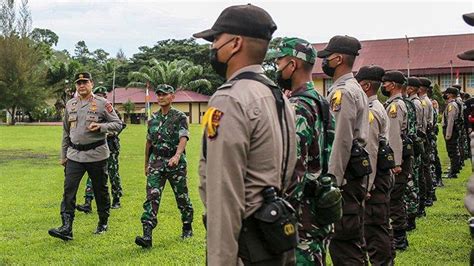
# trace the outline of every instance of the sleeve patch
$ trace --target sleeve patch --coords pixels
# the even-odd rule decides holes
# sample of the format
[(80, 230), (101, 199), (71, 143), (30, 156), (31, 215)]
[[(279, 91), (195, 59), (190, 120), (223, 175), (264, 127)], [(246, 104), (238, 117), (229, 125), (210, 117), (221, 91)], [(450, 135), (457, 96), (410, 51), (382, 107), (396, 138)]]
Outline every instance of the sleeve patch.
[(397, 107), (395, 103), (393, 103), (390, 105), (389, 116), (392, 118), (396, 118), (397, 116)]
[(209, 139), (214, 139), (217, 137), (218, 133), (218, 129), (220, 122), (221, 119), (224, 113), (216, 108), (214, 107), (209, 107), (209, 108), (204, 115), (203, 118), (202, 124), (205, 129), (206, 131), (207, 129), (207, 135)]
[(342, 91), (340, 90), (336, 90), (331, 99), (331, 108), (333, 112), (337, 112), (341, 110), (342, 96)]
[(108, 111), (106, 112), (112, 113), (113, 111), (113, 107), (111, 103), (107, 102), (105, 106), (105, 109)]

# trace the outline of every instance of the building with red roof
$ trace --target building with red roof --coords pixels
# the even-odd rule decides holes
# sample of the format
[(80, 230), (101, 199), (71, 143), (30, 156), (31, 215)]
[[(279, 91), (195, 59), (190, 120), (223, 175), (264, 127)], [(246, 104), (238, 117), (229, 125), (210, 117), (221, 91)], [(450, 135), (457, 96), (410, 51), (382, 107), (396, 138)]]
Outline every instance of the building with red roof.
[[(398, 70), (407, 74), (409, 68), (410, 76), (423, 76), (428, 78), (438, 85), (442, 91), (449, 86), (456, 83), (461, 85), (464, 91), (474, 95), (474, 61), (465, 61), (457, 58), (457, 54), (474, 48), (474, 34), (470, 34), (446, 35), (435, 36), (413, 37), (393, 39), (373, 40), (361, 41), (362, 48), (359, 52), (360, 54), (357, 58), (353, 69), (355, 74), (360, 67), (367, 65), (378, 65), (387, 70)], [(321, 59), (318, 59), (313, 70), (313, 78), (316, 88), (325, 95), (328, 89), (332, 84), (332, 80), (324, 74), (321, 68)], [(317, 51), (322, 50), (326, 45), (326, 43), (317, 43), (313, 45)]]
[[(183, 90), (178, 90), (175, 94), (175, 98), (173, 102), (173, 107), (184, 112), (188, 117), (190, 123), (201, 123), (202, 117), (207, 109), (207, 104), (211, 96), (204, 95), (193, 91)], [(121, 113), (126, 113), (123, 105), (129, 101), (135, 103), (135, 109), (131, 116), (132, 121), (139, 121), (140, 119), (145, 117), (145, 103), (146, 93), (144, 88), (115, 88), (115, 108)], [(152, 112), (156, 112), (159, 108), (157, 101), (157, 95), (150, 89), (149, 94)], [(112, 102), (114, 101), (114, 92), (109, 92), (107, 95), (108, 100)]]

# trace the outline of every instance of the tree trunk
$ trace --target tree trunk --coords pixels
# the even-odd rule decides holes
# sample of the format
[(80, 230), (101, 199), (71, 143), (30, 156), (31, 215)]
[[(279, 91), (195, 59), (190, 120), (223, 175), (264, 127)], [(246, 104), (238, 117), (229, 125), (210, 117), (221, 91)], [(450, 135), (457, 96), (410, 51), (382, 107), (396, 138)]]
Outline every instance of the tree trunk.
[(9, 124), (10, 125), (15, 125), (16, 121), (15, 115), (16, 111), (16, 106), (12, 106), (11, 109), (7, 109), (7, 112), (9, 112), (11, 116), (11, 120)]

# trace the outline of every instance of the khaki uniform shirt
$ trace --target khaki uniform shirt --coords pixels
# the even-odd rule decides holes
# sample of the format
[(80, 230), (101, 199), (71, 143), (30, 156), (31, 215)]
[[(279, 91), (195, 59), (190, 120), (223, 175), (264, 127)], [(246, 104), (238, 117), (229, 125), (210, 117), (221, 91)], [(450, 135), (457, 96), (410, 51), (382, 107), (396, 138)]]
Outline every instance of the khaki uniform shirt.
[(401, 92), (392, 96), (386, 101), (385, 105), (386, 109), (389, 119), (389, 143), (394, 153), (395, 161), (395, 166), (401, 166), (402, 162), (403, 143), (402, 142), (402, 134), (407, 134), (407, 108), (401, 97), (402, 97)]
[[(203, 143), (206, 147), (207, 153), (202, 152), (199, 168), (200, 180), (199, 192), (206, 209), (207, 217), (207, 259), (209, 265), (236, 265), (238, 261), (238, 238), (241, 230), (242, 220), (253, 214), (263, 203), (261, 192), (265, 187), (272, 186), (278, 189), (282, 189), (283, 162), (288, 154), (288, 166), (285, 175), (285, 182), (289, 182), (296, 163), (296, 137), (294, 112), (291, 108), (289, 101), (285, 98), (284, 114), (290, 135), (286, 136), (286, 127), (284, 126), (285, 143), (282, 142), (282, 136), (274, 96), (267, 86), (257, 81), (244, 79), (225, 83), (219, 88), (209, 101), (209, 108), (205, 115), (214, 110), (205, 128)], [(236, 72), (229, 80), (244, 72), (255, 72), (263, 75), (263, 68), (259, 65), (252, 65), (243, 68)], [(286, 148), (289, 143), (289, 150)]]
[(374, 189), (373, 185), (377, 172), (377, 162), (379, 146), (379, 142), (382, 137), (388, 140), (389, 120), (386, 112), (383, 106), (377, 98), (377, 95), (374, 95), (368, 98), (369, 102), (369, 131), (368, 142), (366, 147), (369, 154), (372, 170), (372, 172), (369, 176), (368, 191)]
[(436, 122), (432, 120), (434, 120), (433, 108), (432, 103), (428, 96), (426, 94), (424, 95), (419, 97), (421, 101), (423, 109), (423, 115), (425, 120), (423, 126), (423, 132), (428, 133), (427, 130), (428, 127), (431, 128), (433, 127), (433, 123), (437, 123)]
[[(110, 153), (108, 146), (105, 141), (103, 145), (86, 151), (78, 151), (69, 146), (69, 141), (74, 144), (81, 144), (81, 145), (93, 143), (102, 140), (106, 140), (106, 133), (119, 132), (122, 128), (122, 122), (115, 112), (111, 104), (103, 97), (93, 95), (88, 99), (82, 100), (78, 97), (73, 98), (66, 103), (65, 114), (63, 122), (63, 128), (62, 149), (61, 158), (64, 159), (66, 158), (78, 162), (94, 162), (104, 160), (108, 158)], [(92, 122), (101, 123), (100, 130), (90, 132), (87, 128)]]
[(454, 99), (450, 100), (449, 100), (443, 114), (443, 127), (446, 127), (445, 134), (445, 138), (446, 140), (450, 140), (452, 136), (453, 128), (454, 130), (455, 120), (457, 119), (459, 112), (458, 106), (455, 100)]
[(422, 103), (417, 94), (415, 93), (410, 96), (409, 97), (408, 99), (414, 104), (416, 112), (416, 129), (423, 132), (423, 133), (427, 133), (424, 130), (423, 125), (426, 124), (424, 115)]
[(344, 176), (350, 157), (353, 140), (357, 139), (362, 146), (366, 146), (369, 127), (368, 122), (369, 111), (368, 108), (368, 99), (351, 72), (342, 76), (336, 80), (329, 90), (329, 94), (327, 99), (331, 106), (331, 112), (335, 118), (335, 136), (329, 161), (329, 167), (328, 172), (336, 177), (337, 185), (341, 186), (346, 183)]

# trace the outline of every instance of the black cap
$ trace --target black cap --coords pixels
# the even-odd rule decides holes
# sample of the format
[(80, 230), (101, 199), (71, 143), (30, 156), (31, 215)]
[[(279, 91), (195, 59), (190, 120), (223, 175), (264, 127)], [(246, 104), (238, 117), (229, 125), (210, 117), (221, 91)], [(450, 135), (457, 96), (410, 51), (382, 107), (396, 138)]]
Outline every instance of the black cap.
[(460, 94), (459, 93), (459, 90), (456, 88), (452, 87), (448, 87), (443, 93), (444, 94), (450, 93), (456, 95)]
[(461, 90), (462, 86), (458, 84), (454, 84), (450, 87), (457, 88), (459, 90)]
[(468, 13), (463, 15), (463, 18), (466, 23), (471, 26), (474, 26), (474, 12), (472, 13)]
[(198, 38), (202, 38), (208, 41), (212, 42), (217, 34), (224, 33), (239, 35), (261, 39), (271, 40), (273, 32), (278, 28), (269, 14), (262, 8), (249, 4), (246, 5), (241, 5), (231, 6), (224, 9), (211, 28), (198, 33), (193, 34), (193, 37)]
[(409, 86), (419, 88), (421, 85), (421, 83), (419, 79), (415, 77), (408, 77), (407, 80), (407, 86)]
[(376, 81), (381, 82), (383, 77), (385, 73), (384, 69), (378, 66), (364, 66), (359, 69), (359, 70), (355, 77), (358, 82), (365, 80)]
[(474, 61), (474, 50), (469, 50), (457, 55), (458, 58), (462, 60)]
[(397, 83), (401, 85), (403, 85), (406, 83), (406, 79), (403, 73), (399, 71), (386, 71), (384, 77), (383, 75), (382, 81), (388, 81)]
[(317, 53), (318, 58), (325, 58), (334, 53), (338, 53), (356, 56), (360, 54), (358, 52), (361, 48), (361, 44), (356, 38), (348, 36), (342, 36), (338, 35), (331, 38), (329, 42), (325, 48)]
[(420, 82), (420, 86), (427, 87), (425, 88), (430, 88), (431, 86), (431, 80), (427, 78), (423, 77), (419, 77), (418, 79)]
[(74, 80), (75, 78), (75, 82), (79, 81), (80, 80), (92, 80), (92, 75), (88, 72), (81, 72), (76, 74)]

